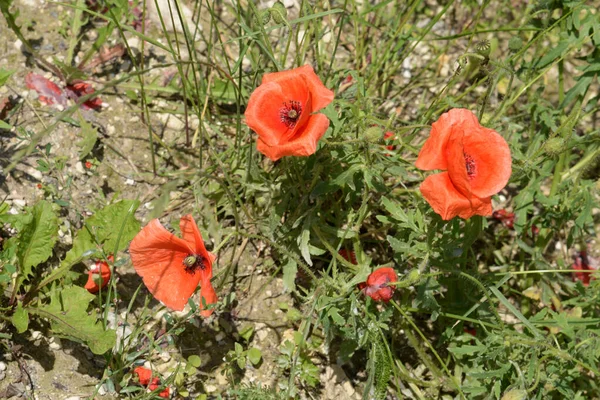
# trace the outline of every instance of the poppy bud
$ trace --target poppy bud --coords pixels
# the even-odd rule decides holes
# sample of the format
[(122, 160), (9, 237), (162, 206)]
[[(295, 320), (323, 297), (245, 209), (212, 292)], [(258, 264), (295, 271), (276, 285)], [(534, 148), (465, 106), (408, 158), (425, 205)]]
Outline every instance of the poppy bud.
[(287, 11), (287, 10), (284, 4), (279, 1), (278, 0), (269, 10), (269, 11), (275, 23), (279, 24), (286, 23)]
[(489, 57), (491, 46), (489, 41), (487, 40), (483, 40), (479, 41), (475, 44), (476, 52), (481, 55), (485, 57)]
[(563, 138), (559, 137), (549, 138), (545, 143), (544, 146), (544, 151), (550, 155), (557, 155), (561, 153), (565, 150), (565, 141)]
[(521, 38), (517, 36), (515, 36), (510, 39), (508, 43), (508, 47), (511, 52), (517, 52), (522, 48), (523, 44), (523, 42)]
[(264, 26), (268, 24), (271, 18), (271, 16), (268, 10), (266, 10), (261, 12), (257, 11), (255, 12), (253, 16), (253, 23), (256, 25), (260, 25)]
[(512, 389), (504, 394), (501, 400), (524, 400), (527, 396), (527, 391), (520, 389)]

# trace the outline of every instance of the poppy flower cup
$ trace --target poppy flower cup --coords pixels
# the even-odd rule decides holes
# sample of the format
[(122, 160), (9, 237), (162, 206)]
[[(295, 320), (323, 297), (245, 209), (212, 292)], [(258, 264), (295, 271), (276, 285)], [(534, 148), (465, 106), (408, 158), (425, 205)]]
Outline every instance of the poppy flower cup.
[(191, 297), (200, 282), (201, 288), (200, 293), (201, 297), (200, 306), (202, 316), (207, 317), (212, 314), (212, 310), (207, 310), (204, 304), (209, 305), (217, 302), (217, 296), (211, 283), (212, 273), (212, 264), (216, 257), (206, 250), (203, 239), (195, 222), (191, 215), (186, 215), (180, 219), (180, 227), (182, 238), (177, 237), (162, 226), (158, 219), (153, 219), (138, 233), (131, 243), (129, 251), (135, 271), (141, 276), (145, 285), (155, 298), (171, 309), (181, 311)]
[[(103, 289), (107, 286), (111, 276), (111, 271), (109, 266), (107, 262), (98, 260), (92, 265), (88, 271), (88, 279), (84, 287), (86, 289), (91, 293), (95, 294), (99, 292), (101, 287)], [(112, 255), (107, 258), (111, 262), (115, 261)]]
[(369, 275), (366, 282), (360, 283), (358, 286), (364, 293), (375, 301), (379, 301), (388, 302), (393, 296), (395, 290), (395, 286), (389, 286), (388, 283), (397, 281), (398, 279), (394, 269), (389, 267), (385, 267), (376, 270)]
[(251, 95), (245, 112), (246, 124), (258, 134), (257, 149), (274, 162), (284, 156), (309, 156), (316, 151), (317, 143), (325, 133), (329, 125), (329, 120), (325, 115), (314, 113), (330, 104), (334, 97), (334, 93), (325, 87), (310, 65), (306, 65), (292, 70), (265, 74), (260, 85)]
[(505, 187), (511, 175), (511, 154), (507, 142), (494, 130), (481, 126), (477, 118), (471, 111), (464, 109), (453, 109), (441, 115), (439, 119), (433, 123), (430, 136), (423, 145), (415, 165), (421, 170), (445, 170), (443, 172), (428, 176), (420, 186), (420, 191), (433, 210), (445, 220), (449, 220), (457, 216), (467, 219), (475, 215), (488, 216), (492, 215), (491, 196), (497, 193)]

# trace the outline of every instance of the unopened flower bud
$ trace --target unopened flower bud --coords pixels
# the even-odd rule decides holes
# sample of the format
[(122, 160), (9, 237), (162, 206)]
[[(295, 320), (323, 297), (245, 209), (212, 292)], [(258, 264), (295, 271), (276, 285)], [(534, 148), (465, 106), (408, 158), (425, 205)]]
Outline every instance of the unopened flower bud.
[(565, 141), (563, 138), (559, 137), (555, 137), (549, 139), (545, 142), (544, 147), (545, 152), (551, 155), (555, 155), (559, 154), (564, 151), (565, 147)]
[(274, 21), (278, 24), (286, 23), (287, 11), (287, 10), (285, 6), (282, 2), (278, 1), (272, 6), (269, 10)]
[(517, 52), (522, 49), (523, 43), (523, 42), (521, 38), (517, 36), (513, 36), (509, 41), (508, 43), (508, 47), (511, 52)]

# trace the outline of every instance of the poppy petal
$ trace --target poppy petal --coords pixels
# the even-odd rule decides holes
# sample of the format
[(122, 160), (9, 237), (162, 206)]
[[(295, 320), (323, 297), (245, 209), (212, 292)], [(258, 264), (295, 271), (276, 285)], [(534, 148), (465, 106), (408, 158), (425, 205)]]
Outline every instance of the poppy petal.
[(260, 138), (257, 141), (257, 149), (262, 153), (272, 160), (275, 161), (284, 156), (294, 155), (295, 156), (308, 156), (312, 154), (316, 151), (317, 144), (319, 140), (325, 133), (329, 125), (329, 120), (324, 114), (315, 114), (310, 117), (307, 124), (304, 128), (294, 140), (277, 146), (271, 146)]
[(262, 84), (273, 82), (277, 82), (287, 78), (296, 78), (299, 74), (305, 77), (313, 99), (311, 112), (315, 112), (327, 106), (334, 98), (334, 93), (324, 85), (320, 79), (315, 73), (311, 65), (305, 65), (304, 66), (290, 70), (265, 74), (262, 80)]
[(511, 175), (511, 155), (509, 147), (505, 139), (494, 130), (482, 127), (478, 129), (466, 132), (463, 141), (464, 149), (464, 153), (471, 157), (476, 169), (470, 183), (471, 190), (473, 194), (480, 198), (492, 196), (497, 193), (505, 187)]
[(187, 242), (167, 231), (157, 219), (153, 219), (133, 240), (130, 246), (130, 254), (135, 271), (141, 276), (145, 285), (155, 298), (170, 308), (176, 310), (182, 310), (194, 291), (200, 280), (199, 270), (193, 273), (186, 272), (183, 262), (184, 258), (194, 253), (194, 249), (189, 246)]
[(209, 317), (213, 313), (214, 309), (205, 309), (204, 304), (209, 305), (217, 303), (217, 296), (215, 291), (211, 283), (210, 279), (203, 279), (201, 284), (200, 297), (200, 305), (201, 313), (200, 311), (201, 316), (205, 317)]
[(280, 144), (283, 140), (287, 140), (295, 134), (295, 127), (300, 125), (289, 126), (281, 116), (282, 110), (293, 101), (298, 102), (300, 107), (300, 113), (301, 117), (309, 112), (307, 109), (307, 103), (310, 98), (310, 93), (305, 79), (291, 78), (282, 79), (277, 82), (272, 82), (259, 86), (252, 94), (250, 98), (245, 112), (246, 124), (259, 135), (260, 139), (271, 146)]
[(431, 132), (429, 137), (425, 142), (418, 156), (415, 166), (422, 170), (447, 169), (447, 159), (446, 150), (447, 142), (452, 131), (458, 127), (469, 127), (475, 125), (479, 125), (477, 119), (473, 113), (466, 109), (453, 109), (441, 115), (437, 121), (432, 124)]
[(434, 211), (438, 214), (445, 220), (449, 220), (456, 216), (466, 219), (474, 215), (488, 216), (492, 214), (491, 198), (485, 198), (481, 199), (473, 196), (469, 199), (460, 193), (454, 186), (447, 171), (442, 173), (431, 175), (424, 180), (420, 186), (420, 190), (426, 201), (430, 204)]
[(455, 188), (466, 197), (472, 197), (471, 183), (471, 179), (468, 173), (465, 155), (463, 147), (463, 140), (465, 135), (462, 130), (454, 130), (449, 136), (446, 149), (448, 174)]
[(211, 264), (215, 257), (206, 250), (203, 238), (192, 215), (190, 214), (183, 216), (180, 220), (180, 229), (182, 236), (183, 240), (187, 242), (189, 246), (195, 249), (194, 253), (200, 255), (210, 262)]

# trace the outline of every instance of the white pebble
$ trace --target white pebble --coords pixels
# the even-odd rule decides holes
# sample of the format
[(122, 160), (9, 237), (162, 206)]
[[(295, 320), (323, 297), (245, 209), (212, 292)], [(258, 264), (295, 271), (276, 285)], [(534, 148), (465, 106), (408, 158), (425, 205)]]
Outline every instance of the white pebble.
[(127, 179), (125, 182), (126, 185), (131, 185), (131, 186), (135, 185), (135, 181), (132, 179)]
[(0, 361), (0, 371), (5, 371), (7, 369), (7, 365), (5, 363)]

